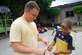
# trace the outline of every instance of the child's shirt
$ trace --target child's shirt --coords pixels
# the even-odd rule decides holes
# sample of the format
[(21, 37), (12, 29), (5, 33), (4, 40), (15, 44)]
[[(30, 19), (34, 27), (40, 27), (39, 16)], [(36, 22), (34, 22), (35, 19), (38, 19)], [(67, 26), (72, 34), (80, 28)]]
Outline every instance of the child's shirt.
[(54, 40), (56, 44), (56, 50), (74, 50), (75, 48), (73, 43), (73, 39), (71, 35), (70, 34), (70, 33), (66, 35), (63, 35), (61, 31), (58, 31), (55, 36), (54, 39)]
[(56, 28), (55, 26), (56, 32), (61, 30), (61, 27), (60, 26), (56, 26)]

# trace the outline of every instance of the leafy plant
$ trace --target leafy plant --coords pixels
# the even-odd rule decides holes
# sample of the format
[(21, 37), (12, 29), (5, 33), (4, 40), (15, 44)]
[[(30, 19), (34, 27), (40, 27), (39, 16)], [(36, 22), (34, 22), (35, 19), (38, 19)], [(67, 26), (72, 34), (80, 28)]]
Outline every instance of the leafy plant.
[(73, 9), (74, 13), (77, 14), (79, 26), (80, 24), (80, 17), (82, 13), (82, 6), (81, 5), (79, 6), (74, 6)]

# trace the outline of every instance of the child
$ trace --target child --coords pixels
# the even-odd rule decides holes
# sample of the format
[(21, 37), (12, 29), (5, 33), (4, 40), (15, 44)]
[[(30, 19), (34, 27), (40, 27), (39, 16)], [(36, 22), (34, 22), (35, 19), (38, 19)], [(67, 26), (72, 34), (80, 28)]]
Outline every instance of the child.
[(70, 32), (72, 28), (73, 23), (72, 20), (68, 19), (66, 19), (62, 22), (61, 27), (61, 31), (59, 31), (57, 32), (53, 41), (49, 46), (48, 49), (50, 52), (56, 43), (56, 49), (53, 53), (55, 54), (53, 55), (67, 55), (71, 54), (72, 50), (76, 49), (75, 48), (73, 44), (73, 39), (71, 35), (70, 36), (71, 33)]

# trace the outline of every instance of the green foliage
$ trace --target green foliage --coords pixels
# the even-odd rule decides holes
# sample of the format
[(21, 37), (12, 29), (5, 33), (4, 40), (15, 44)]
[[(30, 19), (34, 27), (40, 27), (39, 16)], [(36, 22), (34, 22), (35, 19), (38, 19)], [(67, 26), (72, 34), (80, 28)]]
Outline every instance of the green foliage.
[(40, 12), (38, 17), (42, 17), (40, 16), (45, 17), (49, 15), (49, 10), (47, 10), (51, 7), (49, 7), (51, 4), (52, 0), (35, 0), (39, 6), (40, 8)]
[(73, 10), (75, 14), (76, 12), (78, 19), (78, 24), (80, 25), (81, 24), (80, 21), (80, 16), (82, 13), (82, 6), (80, 5), (78, 6), (73, 7)]
[(43, 9), (48, 8), (51, 4), (52, 0), (35, 0), (42, 10)]
[(81, 14), (82, 12), (82, 6), (75, 6), (74, 8), (73, 6), (73, 11), (77, 14)]
[(6, 6), (10, 8), (12, 14), (12, 18), (14, 18), (14, 19), (20, 16), (21, 14), (22, 16), (24, 6), (26, 3), (27, 2), (30, 0), (19, 0), (21, 1), (17, 0), (6, 0), (8, 1), (2, 0), (0, 3), (0, 5), (2, 5)]
[[(2, 2), (0, 2), (0, 5), (4, 5), (10, 8), (12, 15), (11, 18), (16, 19), (17, 17), (21, 16), (23, 12), (23, 10), (25, 5), (29, 0), (20, 0), (20, 1), (19, 0), (7, 0), (6, 2), (5, 0), (2, 0)], [(55, 15), (58, 15), (59, 14), (59, 9), (58, 8), (56, 9), (56, 8), (51, 8), (49, 7), (51, 4), (51, 2), (56, 0), (33, 0), (36, 1), (40, 8), (41, 9), (38, 17), (38, 19), (40, 16), (42, 18), (48, 17), (49, 15), (54, 15), (55, 14)], [(52, 9), (50, 10), (50, 9)], [(55, 9), (55, 10), (54, 9)], [(57, 9), (58, 9), (58, 10)], [(55, 11), (56, 10), (56, 11)], [(56, 14), (55, 13), (56, 13)]]
[(59, 15), (60, 13), (60, 8), (56, 7), (58, 8), (51, 7), (53, 8), (48, 7), (52, 4), (50, 3), (54, 0), (35, 0), (38, 4), (41, 10), (40, 13), (41, 16), (45, 15), (43, 16), (50, 15)]
[(41, 17), (41, 19), (44, 18), (49, 18), (54, 19), (54, 17), (58, 16), (60, 13), (60, 8), (56, 7), (50, 7), (51, 3), (53, 0), (35, 0), (39, 6), (40, 8), (40, 12), (38, 18), (38, 22), (39, 22)]
[(51, 7), (53, 8), (49, 8), (51, 9), (49, 10), (51, 15), (58, 16), (60, 13), (60, 8), (56, 7)]

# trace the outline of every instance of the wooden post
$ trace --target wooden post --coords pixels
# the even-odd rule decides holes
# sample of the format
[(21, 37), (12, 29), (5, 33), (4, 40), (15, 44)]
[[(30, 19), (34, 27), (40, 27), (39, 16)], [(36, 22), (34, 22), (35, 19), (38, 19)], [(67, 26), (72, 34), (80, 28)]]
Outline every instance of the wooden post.
[(58, 15), (58, 24), (60, 24), (60, 15)]

